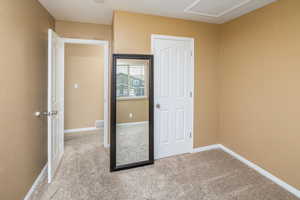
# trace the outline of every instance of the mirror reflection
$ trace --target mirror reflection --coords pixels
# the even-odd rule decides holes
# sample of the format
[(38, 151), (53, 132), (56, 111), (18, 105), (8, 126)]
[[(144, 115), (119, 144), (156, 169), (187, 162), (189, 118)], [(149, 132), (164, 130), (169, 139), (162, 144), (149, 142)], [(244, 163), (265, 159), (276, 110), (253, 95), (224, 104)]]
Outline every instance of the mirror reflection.
[(140, 162), (149, 160), (149, 97), (148, 93), (149, 87), (149, 60), (129, 59), (117, 59), (116, 64), (116, 117), (116, 164), (117, 166)]

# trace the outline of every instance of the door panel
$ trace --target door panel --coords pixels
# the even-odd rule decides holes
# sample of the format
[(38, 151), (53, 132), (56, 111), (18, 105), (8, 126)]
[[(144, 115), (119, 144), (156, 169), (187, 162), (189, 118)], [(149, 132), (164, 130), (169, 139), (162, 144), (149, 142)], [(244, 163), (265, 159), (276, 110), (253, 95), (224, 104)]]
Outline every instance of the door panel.
[(48, 99), (48, 182), (51, 182), (60, 163), (63, 154), (64, 148), (64, 44), (62, 40), (56, 33), (49, 29), (48, 36)]
[(162, 50), (161, 53), (162, 56), (160, 57), (159, 58), (161, 62), (160, 66), (164, 66), (165, 67), (158, 68), (160, 77), (158, 78), (159, 82), (158, 87), (160, 87), (159, 89), (160, 93), (160, 97), (168, 97), (170, 92), (169, 89), (170, 73), (169, 75), (170, 65), (170, 50), (168, 49), (164, 49), (166, 50)]
[(154, 39), (153, 44), (153, 52), (155, 56), (155, 95), (154, 99), (156, 107), (155, 110), (155, 138), (160, 138), (155, 140), (155, 159), (186, 153), (192, 151), (192, 126), (193, 114), (192, 107), (193, 99), (191, 95), (193, 89), (192, 50), (193, 46), (191, 40), (165, 39)]
[(160, 113), (159, 114), (159, 119), (160, 119), (159, 123), (161, 124), (160, 128), (160, 132), (163, 134), (160, 134), (160, 143), (163, 144), (168, 144), (170, 143), (170, 139), (169, 137), (170, 133), (169, 120), (169, 110), (167, 109), (162, 109)]
[(175, 134), (175, 138), (176, 142), (180, 142), (185, 140), (185, 133), (184, 135), (185, 131), (185, 117), (184, 113), (185, 113), (184, 107), (179, 107), (181, 108), (176, 108), (175, 121), (176, 125)]

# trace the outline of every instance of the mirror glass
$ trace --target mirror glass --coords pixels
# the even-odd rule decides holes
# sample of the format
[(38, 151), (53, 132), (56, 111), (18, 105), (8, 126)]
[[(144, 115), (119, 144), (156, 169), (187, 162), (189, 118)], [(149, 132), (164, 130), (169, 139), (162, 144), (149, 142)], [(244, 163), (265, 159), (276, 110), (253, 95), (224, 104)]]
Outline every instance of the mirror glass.
[(115, 91), (116, 99), (116, 167), (146, 161), (149, 161), (149, 60), (141, 59), (122, 59), (118, 58), (116, 61), (116, 87)]

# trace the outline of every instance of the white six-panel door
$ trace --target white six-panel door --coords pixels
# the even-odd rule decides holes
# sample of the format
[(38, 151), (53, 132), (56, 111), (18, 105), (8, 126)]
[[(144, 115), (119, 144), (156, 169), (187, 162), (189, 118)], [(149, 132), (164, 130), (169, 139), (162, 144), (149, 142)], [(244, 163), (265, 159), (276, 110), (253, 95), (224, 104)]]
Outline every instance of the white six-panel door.
[(51, 182), (60, 163), (64, 150), (64, 43), (62, 39), (53, 31), (49, 29), (48, 36), (48, 115), (48, 178), (48, 182)]
[(157, 159), (180, 154), (191, 152), (193, 147), (193, 102), (194, 68), (193, 53), (194, 39), (152, 35), (152, 48), (154, 56), (154, 98), (155, 112), (154, 110), (155, 122), (154, 132), (155, 140), (155, 158)]

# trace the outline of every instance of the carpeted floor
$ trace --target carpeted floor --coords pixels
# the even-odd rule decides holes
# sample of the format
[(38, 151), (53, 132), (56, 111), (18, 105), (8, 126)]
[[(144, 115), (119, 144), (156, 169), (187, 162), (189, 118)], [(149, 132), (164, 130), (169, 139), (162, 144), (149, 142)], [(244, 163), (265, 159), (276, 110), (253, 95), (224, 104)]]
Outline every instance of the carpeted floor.
[(33, 200), (178, 200), (268, 200), (296, 200), (298, 199), (281, 188), (247, 167), (227, 154), (220, 150), (216, 150), (178, 156), (155, 161), (155, 165), (113, 173), (109, 173), (109, 156), (108, 151), (103, 148), (100, 141), (99, 133), (95, 132), (86, 132), (66, 136), (65, 150), (65, 154), (60, 168), (52, 184), (40, 184), (38, 190), (35, 194)]

